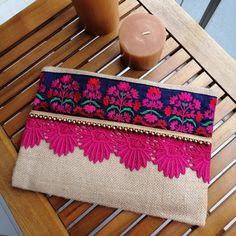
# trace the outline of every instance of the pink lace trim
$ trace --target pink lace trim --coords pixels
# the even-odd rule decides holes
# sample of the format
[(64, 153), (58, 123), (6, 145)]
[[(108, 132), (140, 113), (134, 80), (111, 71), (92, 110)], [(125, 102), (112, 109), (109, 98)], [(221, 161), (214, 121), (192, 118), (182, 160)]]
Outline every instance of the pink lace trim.
[(190, 168), (196, 172), (198, 178), (202, 178), (204, 182), (210, 182), (210, 161), (211, 145), (205, 145), (196, 143), (192, 143), (171, 138), (167, 138), (152, 136), (144, 134), (140, 134), (117, 130), (111, 130), (100, 127), (94, 127), (85, 125), (71, 124), (63, 122), (45, 120), (37, 118), (29, 118), (23, 135), (21, 145), (27, 149), (39, 145), (41, 140), (45, 140), (49, 144), (49, 148), (53, 150), (55, 154), (62, 156), (74, 152), (75, 146), (84, 151), (84, 156), (88, 157), (93, 163), (109, 160), (111, 153), (113, 153), (120, 158), (120, 163), (125, 165), (125, 167), (131, 171), (146, 167), (148, 162), (150, 162), (157, 166), (158, 171), (162, 171), (166, 177), (173, 178), (185, 174), (186, 168)]

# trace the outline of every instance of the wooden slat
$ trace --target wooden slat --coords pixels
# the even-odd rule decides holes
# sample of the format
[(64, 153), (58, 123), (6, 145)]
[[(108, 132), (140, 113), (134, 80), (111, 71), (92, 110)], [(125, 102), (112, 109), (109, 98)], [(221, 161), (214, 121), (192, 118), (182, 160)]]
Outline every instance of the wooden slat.
[(205, 73), (207, 72), (204, 72), (200, 74), (196, 79), (191, 82), (191, 86), (194, 87), (206, 87), (212, 82), (214, 81)]
[[(214, 132), (213, 137), (213, 149), (215, 149), (221, 145), (222, 141), (227, 140), (230, 136), (234, 134), (236, 130), (235, 131), (236, 125), (236, 113), (234, 113), (229, 119)], [(220, 112), (219, 110), (218, 113)]]
[(154, 230), (156, 228), (161, 225), (164, 221), (164, 219), (158, 218), (156, 217), (146, 216), (143, 220), (138, 223), (138, 225), (131, 230), (129, 231), (127, 235), (150, 235)]
[(72, 203), (66, 208), (58, 214), (63, 223), (67, 228), (71, 222), (72, 223), (78, 216), (79, 216), (87, 210), (91, 205), (92, 204), (86, 203), (81, 202), (75, 201)]
[(207, 236), (218, 235), (222, 235), (222, 230), (224, 226), (225, 225), (236, 216), (236, 203), (235, 205), (236, 199), (236, 193), (233, 194), (233, 195), (229, 197), (226, 201), (213, 212), (207, 219), (206, 225), (204, 227), (200, 227), (195, 230), (191, 233), (191, 235), (196, 236)]
[(73, 227), (69, 230), (69, 234), (72, 236), (83, 235), (88, 235), (89, 231), (90, 232), (101, 223), (110, 215), (115, 211), (115, 209), (101, 206), (97, 206), (96, 208), (87, 215)]
[(236, 139), (234, 139), (234, 140), (218, 153), (217, 153), (211, 161), (211, 178), (215, 177), (218, 174), (225, 168), (233, 161), (236, 159), (236, 153), (234, 152), (236, 143)]
[(139, 214), (138, 214), (131, 212), (125, 211), (123, 211), (111, 221), (95, 235), (100, 236), (106, 235), (107, 236), (119, 235), (133, 222), (139, 217)]
[(7, 119), (16, 112), (23, 106), (29, 103), (35, 95), (38, 87), (38, 84), (36, 83), (32, 85), (29, 88), (18, 95), (11, 101), (6, 105), (5, 106), (0, 108), (0, 123), (1, 123)]
[(226, 53), (192, 18), (173, 0), (139, 0), (149, 11), (155, 15), (157, 15), (161, 18), (168, 30), (183, 46), (214, 79), (227, 91), (232, 98), (236, 101), (236, 81), (235, 77), (236, 71), (236, 64), (235, 60)]
[[(38, 47), (29, 54), (22, 59), (18, 61), (6, 71), (2, 72), (1, 76), (0, 87), (1, 87), (5, 84), (11, 81), (17, 76), (19, 75), (31, 66), (37, 63), (37, 61), (49, 54), (50, 52), (55, 51), (55, 50), (66, 42), (68, 42), (72, 36), (81, 30), (81, 28), (79, 25), (79, 20), (76, 20), (71, 24), (63, 30), (54, 35), (44, 43)], [(0, 97), (2, 97), (2, 94), (0, 94)]]
[(162, 79), (168, 75), (177, 68), (184, 63), (189, 59), (190, 59), (190, 56), (186, 53), (184, 49), (181, 49), (178, 51), (158, 67), (157, 68), (157, 69), (153, 71), (144, 78), (153, 81), (158, 82)]
[(192, 60), (189, 62), (174, 75), (171, 77), (171, 81), (167, 81), (168, 84), (176, 84), (176, 80), (178, 83), (179, 84), (183, 84), (187, 82), (188, 80), (201, 71), (202, 68), (193, 60)]
[(119, 41), (118, 40), (114, 40), (116, 41), (107, 49), (96, 57), (96, 58), (82, 66), (81, 68), (80, 66), (80, 70), (95, 71), (97, 71), (106, 64), (117, 56), (119, 55), (120, 51)]
[(9, 140), (1, 128), (0, 129), (0, 148), (1, 152), (0, 159), (0, 185), (1, 193), (6, 201), (13, 215), (21, 229), (24, 235), (68, 235), (64, 227), (60, 221), (45, 197), (41, 194), (35, 193), (14, 188), (11, 186), (12, 176), (12, 171), (16, 161), (17, 154), (14, 148)]
[[(215, 204), (231, 189), (235, 186), (236, 186), (236, 178), (231, 178), (234, 176), (236, 176), (236, 165), (235, 165), (232, 167), (220, 178), (209, 188), (209, 192), (208, 207), (212, 207)], [(236, 216), (236, 211), (235, 214)], [(231, 155), (233, 155), (232, 153)]]
[(236, 225), (234, 222), (234, 225), (229, 228), (230, 229), (226, 231), (223, 235), (226, 236), (235, 236), (236, 234)]
[(159, 236), (165, 236), (167, 235), (182, 236), (184, 232), (185, 233), (188, 228), (190, 228), (190, 225), (175, 221), (174, 221), (169, 224), (162, 230), (161, 231), (158, 235)]
[(20, 12), (15, 16), (1, 26), (0, 27), (1, 42), (0, 47), (0, 53), (22, 38), (24, 36), (34, 30), (46, 21), (53, 16), (59, 11), (68, 6), (71, 2), (68, 0), (53, 0), (49, 1), (45, 0), (38, 0)]
[(213, 89), (218, 98), (220, 98), (226, 93), (216, 84), (215, 84), (211, 87), (212, 91)]
[(57, 210), (65, 204), (68, 200), (64, 198), (60, 197), (52, 196), (48, 198), (49, 201), (52, 206), (55, 210)]
[(23, 132), (23, 130), (20, 131), (11, 137), (11, 140), (17, 152), (18, 150), (19, 152), (20, 147), (21, 139)]
[[(55, 65), (57, 64), (76, 50), (81, 46), (92, 38), (92, 36), (85, 33), (82, 33), (80, 36), (70, 41), (61, 47), (54, 53), (38, 64), (27, 72), (22, 76), (16, 80), (11, 83), (8, 87), (6, 87), (11, 95), (17, 94), (21, 91), (32, 83), (36, 80), (38, 79), (40, 72), (42, 68), (43, 67), (47, 65)], [(5, 98), (1, 98), (1, 99), (5, 101)], [(30, 100), (26, 101), (29, 102)]]
[(7, 135), (11, 136), (24, 126), (29, 113), (30, 112), (32, 108), (32, 104), (30, 104), (27, 106), (18, 113), (4, 124), (3, 127), (7, 134)]
[(216, 112), (215, 119), (214, 123), (216, 123), (221, 119), (222, 119), (221, 113), (222, 115), (222, 113), (226, 114), (230, 113), (235, 107), (236, 105), (232, 100), (232, 99), (227, 96), (226, 98), (225, 98), (218, 104)]
[(2, 56), (0, 58), (0, 71), (7, 67), (8, 66), (13, 63), (28, 52), (34, 48), (42, 42), (48, 39), (51, 35), (55, 34), (64, 26), (71, 21), (77, 16), (74, 7), (70, 7), (63, 12), (43, 27), (19, 44), (18, 44), (8, 52)]

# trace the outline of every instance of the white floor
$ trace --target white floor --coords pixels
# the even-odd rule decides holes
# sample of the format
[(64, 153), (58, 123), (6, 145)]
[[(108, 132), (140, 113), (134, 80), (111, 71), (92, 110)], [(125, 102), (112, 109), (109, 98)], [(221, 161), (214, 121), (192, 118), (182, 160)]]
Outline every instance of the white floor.
[[(209, 22), (205, 28), (206, 31), (225, 49), (232, 57), (236, 59), (236, 0), (221, 0), (221, 1), (215, 12)], [(199, 22), (210, 0), (183, 0), (182, 6), (197, 22)], [(176, 0), (180, 4), (182, 0)]]
[(8, 20), (19, 12), (25, 8), (33, 2), (35, 1), (33, 0), (0, 0), (0, 25), (7, 21)]

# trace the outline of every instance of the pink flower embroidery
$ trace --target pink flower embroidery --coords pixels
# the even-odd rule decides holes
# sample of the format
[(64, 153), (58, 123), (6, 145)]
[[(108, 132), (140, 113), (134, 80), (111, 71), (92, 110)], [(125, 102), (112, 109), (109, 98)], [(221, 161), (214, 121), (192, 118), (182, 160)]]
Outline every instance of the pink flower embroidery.
[(195, 128), (198, 124), (195, 122), (199, 122), (202, 120), (202, 116), (199, 110), (200, 110), (201, 105), (200, 101), (194, 98), (193, 97), (190, 93), (185, 92), (181, 92), (180, 94), (172, 96), (169, 101), (170, 106), (169, 106), (165, 109), (165, 113), (168, 118), (169, 116), (169, 120), (170, 129), (175, 131), (187, 133), (193, 133)]
[(128, 83), (124, 82), (120, 82), (118, 85), (118, 89), (123, 92), (126, 92), (130, 90), (130, 85)]
[(23, 146), (27, 149), (29, 147), (31, 148), (35, 146), (35, 145), (39, 145), (41, 140), (44, 138), (44, 120), (42, 120), (34, 118), (29, 118), (27, 121), (25, 129), (22, 137), (21, 144)]
[(170, 129), (174, 131), (186, 133), (191, 133), (193, 132), (193, 128), (195, 128), (189, 123), (187, 123), (183, 125), (181, 124), (177, 121), (174, 121), (170, 123)]
[(41, 93), (45, 92), (46, 90), (46, 86), (43, 84), (41, 84), (38, 89), (38, 92)]
[(168, 118), (171, 114), (172, 110), (170, 106), (167, 106), (164, 111), (165, 114)]
[(203, 178), (204, 182), (210, 182), (210, 162), (211, 150), (211, 146), (209, 145), (203, 145), (192, 143), (186, 143), (186, 145), (187, 151), (186, 151), (190, 158), (192, 158), (191, 165), (191, 169), (197, 172), (197, 177), (199, 178)]
[(204, 122), (202, 122), (202, 126), (204, 127), (199, 127), (196, 132), (199, 134), (201, 131), (201, 135), (207, 136), (211, 136), (213, 131), (213, 121), (215, 113), (215, 108), (217, 101), (217, 99), (216, 98), (212, 98), (209, 104), (209, 109), (204, 112)]
[(211, 99), (209, 106), (209, 108), (213, 111), (214, 111), (216, 106), (217, 100), (217, 98), (212, 98), (214, 99)]
[(159, 88), (153, 87), (151, 87), (148, 89), (147, 96), (150, 100), (159, 100), (161, 96), (161, 92)]
[(34, 100), (34, 106), (35, 106), (39, 105), (41, 101), (39, 101), (41, 100), (36, 97)]
[(84, 106), (84, 110), (88, 113), (93, 113), (96, 109), (96, 107), (94, 105), (88, 104)]
[(182, 92), (179, 96), (179, 99), (184, 102), (186, 103), (192, 101), (193, 98), (191, 94), (186, 92)]
[(133, 114), (134, 116), (134, 111), (138, 111), (140, 107), (140, 103), (137, 99), (139, 95), (137, 90), (133, 88), (132, 89), (128, 82), (121, 82), (116, 86), (112, 86), (108, 88), (107, 92), (108, 96), (105, 96), (103, 100), (103, 104), (107, 107), (106, 112), (107, 110), (107, 118), (110, 120), (118, 121), (127, 123), (131, 121)]
[(209, 136), (208, 133), (207, 133), (205, 128), (201, 127), (200, 127), (196, 129), (196, 134), (203, 136)]
[(147, 109), (140, 113), (142, 114), (146, 123), (153, 124), (161, 118), (163, 116), (159, 113), (158, 109), (159, 111), (163, 106), (163, 105), (161, 101), (157, 101), (161, 98), (161, 92), (159, 88), (154, 87), (150, 87), (147, 92), (146, 94), (146, 98), (142, 100), (142, 103), (145, 108)]
[(59, 88), (60, 81), (58, 80), (60, 79), (57, 79), (52, 81), (52, 85), (50, 85), (54, 88)]
[(64, 76), (60, 79), (63, 84), (68, 84), (72, 81), (72, 77), (70, 75), (66, 75)]
[(71, 114), (74, 108), (76, 103), (80, 100), (80, 95), (78, 91), (79, 87), (79, 85), (77, 81), (73, 81), (72, 76), (68, 75), (65, 75), (58, 79), (53, 80), (51, 84), (51, 88), (48, 90), (47, 95), (49, 99), (49, 105), (52, 110), (60, 113)]
[(81, 137), (80, 139), (80, 143), (79, 147), (84, 150), (84, 156), (88, 156), (89, 160), (94, 162), (95, 164), (97, 161), (101, 162), (105, 159), (109, 159), (111, 153), (114, 152), (113, 147), (114, 145), (112, 132), (110, 130), (102, 128), (94, 128), (88, 127), (86, 126), (80, 130)]
[(46, 142), (50, 144), (50, 149), (53, 149), (55, 154), (58, 154), (59, 156), (66, 155), (69, 153), (73, 153), (76, 146), (78, 146), (78, 142), (79, 134), (78, 134), (76, 125), (62, 122), (54, 122), (56, 121), (49, 123), (49, 126), (47, 132), (46, 138)]
[(89, 90), (94, 91), (98, 90), (100, 87), (100, 83), (99, 79), (95, 78), (90, 78), (92, 79), (89, 79), (87, 87)]
[(108, 93), (107, 91), (108, 95), (114, 95), (112, 94), (116, 91), (116, 87), (114, 86), (110, 87), (109, 86)]
[(160, 120), (162, 119), (158, 120), (157, 127), (164, 129), (166, 129), (167, 124), (165, 120)]
[(83, 98), (87, 99), (81, 103), (82, 108), (83, 106), (84, 113), (93, 114), (93, 116), (96, 116), (97, 112), (97, 108), (98, 110), (100, 107), (98, 100), (100, 100), (102, 95), (100, 91), (99, 92), (100, 84), (100, 80), (96, 78), (90, 78), (87, 83), (86, 88), (88, 88), (83, 91)]
[(157, 117), (153, 114), (151, 113), (149, 113), (145, 115), (144, 118), (147, 122), (152, 123), (156, 122), (157, 121)]
[(151, 146), (149, 145), (148, 136), (139, 134), (131, 133), (121, 133), (120, 137), (116, 139), (115, 145), (116, 149), (116, 155), (120, 157), (121, 157), (120, 162), (125, 164), (125, 167), (130, 169), (131, 171), (135, 169), (138, 170), (142, 167), (146, 167), (147, 166), (147, 162), (151, 160), (151, 156), (152, 152)]
[(152, 162), (156, 165), (158, 165), (158, 169), (159, 171), (163, 171), (164, 175), (170, 177), (171, 179), (174, 177), (178, 178), (181, 174), (185, 174), (186, 168), (189, 167), (188, 157), (185, 151), (184, 147), (185, 143), (181, 141), (169, 138), (159, 138), (156, 140), (158, 140), (156, 148), (155, 158)]

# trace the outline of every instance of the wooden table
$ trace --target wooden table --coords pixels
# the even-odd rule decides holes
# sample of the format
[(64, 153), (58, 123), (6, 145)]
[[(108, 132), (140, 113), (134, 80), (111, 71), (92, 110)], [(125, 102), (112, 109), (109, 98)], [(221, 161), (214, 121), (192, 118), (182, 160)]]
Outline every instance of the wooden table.
[[(0, 154), (0, 190), (25, 235), (86, 235), (91, 232), (100, 235), (118, 235), (123, 232), (128, 232), (128, 235), (148, 235), (152, 233), (163, 235), (181, 235), (187, 231), (194, 235), (236, 235), (236, 223), (231, 228), (229, 223), (236, 217), (236, 134), (236, 115), (235, 111), (236, 103), (236, 68), (235, 61), (200, 28), (173, 0), (120, 0), (120, 12), (121, 22), (127, 15), (137, 12), (149, 12), (162, 18), (168, 30), (168, 36), (162, 56), (161, 63), (148, 72), (130, 70), (121, 64), (118, 38), (116, 32), (100, 37), (94, 37), (84, 32), (80, 25), (74, 9), (69, 0), (38, 0), (6, 23), (0, 27)], [(209, 215), (205, 227), (200, 228), (177, 222), (94, 205), (87, 203), (66, 200), (61, 198), (12, 189), (10, 185), (12, 170), (15, 162), (20, 141), (26, 118), (32, 106), (32, 101), (36, 92), (41, 68), (47, 65), (52, 65), (100, 72), (113, 75), (120, 75), (143, 79), (147, 79), (163, 83), (202, 87), (210, 87), (217, 93), (219, 100), (216, 116), (211, 169), (212, 180), (209, 189)]]

